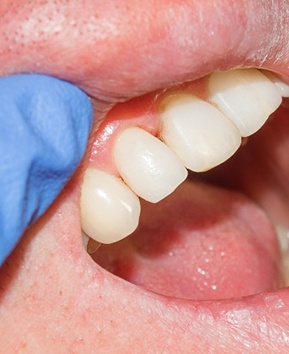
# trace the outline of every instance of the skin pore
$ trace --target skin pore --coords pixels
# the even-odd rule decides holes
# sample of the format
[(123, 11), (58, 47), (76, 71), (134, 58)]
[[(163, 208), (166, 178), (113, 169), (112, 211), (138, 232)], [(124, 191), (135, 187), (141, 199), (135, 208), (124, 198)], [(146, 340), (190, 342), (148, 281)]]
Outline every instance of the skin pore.
[[(17, 248), (2, 267), (0, 274), (0, 339), (3, 352), (65, 352), (88, 353), (126, 352), (130, 349), (139, 352), (280, 352), (287, 352), (289, 344), (289, 302), (288, 289), (241, 299), (206, 303), (166, 298), (142, 290), (103, 270), (86, 253), (82, 244), (79, 211), (80, 185), (87, 158), (62, 193), (45, 215), (27, 231)], [(31, 1), (11, 0), (0, 4), (0, 75), (33, 72), (48, 74), (70, 81), (84, 90), (91, 98), (95, 112), (95, 128), (114, 104), (150, 92), (202, 77), (212, 72), (240, 67), (253, 67), (267, 69), (278, 73), (284, 81), (289, 82), (289, 3), (281, 0), (236, 1), (142, 1), (124, 0), (93, 1), (37, 0)], [(288, 193), (287, 133), (289, 125), (285, 119), (288, 115), (285, 100), (284, 105), (276, 114), (277, 122), (271, 119), (260, 135), (250, 140), (232, 162), (207, 175), (207, 179), (244, 190), (271, 215), (272, 219), (289, 227), (288, 214), (286, 204)], [(253, 188), (251, 182), (259, 179), (258, 165), (262, 170), (263, 181)], [(274, 195), (274, 208), (271, 214), (270, 195)], [(238, 182), (229, 171), (235, 171), (236, 176), (243, 176)]]

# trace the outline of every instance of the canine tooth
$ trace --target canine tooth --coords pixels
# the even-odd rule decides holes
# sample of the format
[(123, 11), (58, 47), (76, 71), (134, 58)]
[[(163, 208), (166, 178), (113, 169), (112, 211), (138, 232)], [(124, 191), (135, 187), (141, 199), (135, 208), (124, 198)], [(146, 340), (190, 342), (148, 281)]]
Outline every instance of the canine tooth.
[(168, 98), (163, 101), (163, 110), (161, 113), (161, 137), (165, 142), (180, 158), (188, 169), (198, 172), (207, 170), (225, 161), (237, 150), (241, 143), (241, 137), (239, 132), (233, 123), (216, 108), (212, 105), (194, 96), (187, 94), (180, 94)]
[(263, 71), (264, 75), (265, 75), (274, 83), (277, 88), (279, 92), (282, 97), (289, 97), (289, 85), (280, 80), (278, 77), (271, 72), (267, 71)]
[(82, 187), (81, 202), (81, 214), (82, 230), (91, 238), (98, 242), (106, 244), (116, 242), (132, 233), (138, 225), (140, 210), (140, 203), (138, 198), (120, 179), (99, 170), (88, 168), (85, 173)]
[(229, 118), (235, 123), (243, 137), (249, 136), (261, 128), (271, 113), (277, 109), (281, 103), (282, 99), (275, 85), (264, 75), (257, 69), (239, 69), (220, 73), (214, 73), (210, 75), (209, 82), (210, 100)]
[(173, 192), (177, 186), (183, 182), (187, 176), (187, 171), (182, 163), (176, 155), (161, 141), (144, 130), (137, 127), (131, 127), (120, 133), (114, 146), (114, 155), (115, 161), (118, 171), (123, 179), (132, 190), (138, 195), (144, 199), (151, 202), (157, 202)]

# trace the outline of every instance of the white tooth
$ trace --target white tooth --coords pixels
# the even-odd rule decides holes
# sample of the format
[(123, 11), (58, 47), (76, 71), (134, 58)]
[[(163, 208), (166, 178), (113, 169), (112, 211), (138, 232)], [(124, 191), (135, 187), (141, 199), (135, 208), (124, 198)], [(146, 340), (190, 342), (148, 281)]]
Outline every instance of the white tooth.
[(116, 242), (132, 233), (138, 225), (140, 210), (140, 203), (138, 198), (120, 179), (99, 170), (88, 168), (85, 173), (82, 187), (81, 198), (81, 214), (82, 230), (90, 237), (96, 241), (106, 244)]
[(279, 242), (281, 250), (283, 253), (288, 252), (289, 248), (289, 230), (283, 226), (279, 224), (278, 223), (275, 227)]
[(225, 161), (237, 150), (241, 143), (241, 137), (239, 132), (233, 123), (228, 119), (216, 108), (210, 104), (194, 96), (186, 94), (180, 94), (168, 98), (163, 101), (161, 116), (162, 125), (160, 134), (165, 143), (179, 156), (187, 168), (196, 172), (205, 171)]
[(249, 136), (257, 131), (265, 122), (271, 113), (277, 109), (281, 103), (282, 99), (275, 85), (264, 75), (256, 69), (246, 69), (241, 70), (234, 70), (227, 72), (210, 74), (209, 83), (210, 100), (217, 105), (222, 112), (235, 123), (243, 137)]
[(263, 71), (263, 72), (275, 85), (281, 96), (285, 97), (289, 97), (289, 85), (280, 80), (280, 79), (271, 72), (267, 71)]
[(118, 137), (114, 147), (114, 155), (115, 161), (118, 171), (123, 179), (134, 192), (145, 200), (156, 203), (174, 191), (176, 187), (186, 179), (187, 175), (187, 171), (182, 163), (174, 153), (161, 141), (144, 130), (136, 127), (132, 127), (123, 131)]

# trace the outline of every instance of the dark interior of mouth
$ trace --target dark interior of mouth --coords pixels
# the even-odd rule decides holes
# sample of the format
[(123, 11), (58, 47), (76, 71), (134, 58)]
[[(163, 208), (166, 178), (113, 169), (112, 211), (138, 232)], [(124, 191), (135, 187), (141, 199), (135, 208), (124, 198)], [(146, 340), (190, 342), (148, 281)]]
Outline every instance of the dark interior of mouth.
[(102, 245), (91, 257), (102, 267), (115, 275), (152, 292), (171, 297), (184, 299), (203, 300), (238, 298), (276, 289), (285, 285), (281, 261), (281, 256), (274, 224), (281, 224), (287, 227), (289, 211), (287, 205), (289, 190), (287, 179), (289, 175), (289, 159), (286, 152), (289, 148), (288, 101), (284, 100), (283, 104), (258, 133), (251, 137), (230, 160), (209, 172), (200, 174), (191, 174), (190, 178), (171, 195), (158, 204), (142, 203), (142, 210), (139, 228), (130, 236), (120, 242), (110, 245)]

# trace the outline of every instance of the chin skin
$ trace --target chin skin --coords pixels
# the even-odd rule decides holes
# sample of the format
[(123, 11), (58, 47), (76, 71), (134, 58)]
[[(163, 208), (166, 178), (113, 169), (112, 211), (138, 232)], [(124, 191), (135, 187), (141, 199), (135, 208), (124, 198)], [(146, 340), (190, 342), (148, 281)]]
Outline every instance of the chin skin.
[[(43, 217), (27, 231), (19, 245), (3, 266), (0, 273), (0, 333), (1, 350), (6, 353), (21, 352), (52, 352), (101, 353), (134, 351), (147, 353), (164, 352), (210, 352), (231, 353), (270, 352), (287, 353), (289, 345), (289, 295), (287, 289), (236, 300), (201, 302), (168, 298), (141, 289), (105, 271), (88, 256), (82, 244), (79, 211), (80, 183), (85, 162), (57, 200)], [(7, 1), (0, 4), (0, 42), (5, 43), (0, 49), (0, 72), (1, 76), (22, 72), (34, 72), (50, 74), (75, 83), (91, 96), (95, 109), (95, 124), (113, 103), (180, 82), (195, 79), (213, 71), (250, 66), (266, 68), (279, 73), (285, 81), (289, 82), (289, 23), (288, 19), (289, 3), (282, 1), (175, 1), (163, 2), (145, 1), (69, 1), (35, 1)], [(279, 154), (281, 164), (286, 164), (285, 154), (283, 150)], [(281, 169), (284, 174), (286, 179), (286, 169)]]

